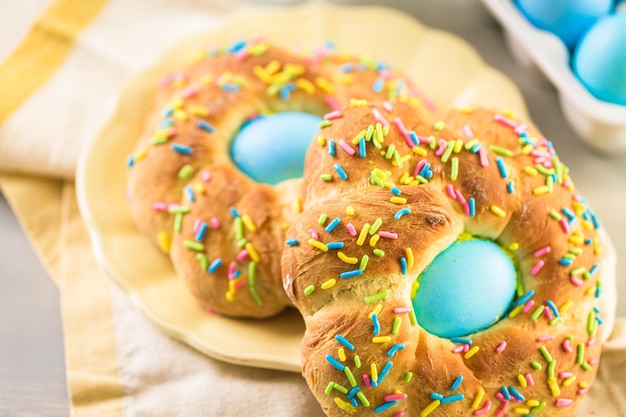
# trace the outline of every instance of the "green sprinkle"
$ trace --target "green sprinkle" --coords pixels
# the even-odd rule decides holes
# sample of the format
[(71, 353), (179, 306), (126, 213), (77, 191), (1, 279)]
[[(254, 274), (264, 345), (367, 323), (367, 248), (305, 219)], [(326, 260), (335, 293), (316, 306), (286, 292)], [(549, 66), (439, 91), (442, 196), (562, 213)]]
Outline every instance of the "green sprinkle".
[(178, 173), (178, 178), (181, 179), (185, 179), (189, 177), (193, 171), (193, 167), (189, 164), (186, 164), (182, 166)]
[(363, 255), (360, 262), (359, 269), (363, 271), (366, 269), (369, 260), (369, 256), (367, 255)]
[(168, 209), (168, 213), (173, 214), (185, 214), (189, 213), (191, 209), (189, 207), (183, 206), (174, 206), (169, 208)]
[(345, 366), (344, 371), (344, 373), (348, 379), (348, 380), (352, 387), (353, 387), (357, 386), (357, 382), (349, 367), (347, 366)]
[(364, 391), (358, 391), (356, 394), (357, 397), (363, 405), (363, 406), (368, 407), (370, 406), (370, 403), (363, 392)]
[(548, 351), (545, 346), (541, 346), (539, 349), (541, 353), (547, 362), (549, 362), (549, 363), (553, 361), (553, 359)]
[(582, 362), (584, 363), (580, 366), (586, 371), (588, 371), (592, 369), (591, 365), (587, 362)]
[(442, 121), (439, 121), (435, 123), (434, 126), (433, 125), (435, 131), (440, 131), (444, 129), (445, 125), (446, 124)]
[(181, 232), (182, 228), (183, 215), (182, 213), (178, 213), (175, 215), (174, 222), (174, 231), (177, 232)]
[(392, 329), (392, 333), (393, 335), (397, 335), (398, 332), (402, 321), (401, 317), (395, 317), (393, 322)]
[(546, 185), (548, 189), (548, 192), (551, 193), (553, 192), (553, 185), (554, 181), (552, 176), (551, 175), (546, 177)]
[(384, 126), (382, 130), (383, 134), (383, 136), (387, 136), (389, 132), (389, 126)]
[(248, 266), (248, 282), (250, 286), (254, 286), (255, 282), (256, 274), (256, 262), (250, 262)]
[(374, 132), (374, 127), (373, 125), (369, 125), (366, 131), (365, 138), (366, 141), (370, 141)]
[(387, 297), (389, 292), (389, 291), (385, 289), (385, 290), (379, 292), (368, 296), (364, 296), (363, 301), (367, 304), (372, 304), (377, 302)]
[(581, 343), (577, 345), (577, 353), (576, 364), (578, 365), (582, 365), (584, 361), (584, 359), (585, 345)]
[(377, 218), (372, 225), (369, 230), (369, 234), (372, 235), (373, 235), (378, 231), (381, 226), (383, 222), (381, 218)]
[(249, 287), (249, 290), (255, 301), (259, 306), (263, 306), (263, 301), (254, 287)]
[(345, 387), (337, 383), (335, 383), (333, 387), (334, 387), (334, 389), (344, 394), (346, 394), (348, 393), (348, 389)]
[(551, 210), (549, 213), (549, 216), (553, 219), (557, 221), (560, 221), (562, 217), (562, 215), (555, 210)]
[(555, 373), (556, 360), (551, 360), (553, 361), (549, 362), (548, 369), (548, 376), (552, 377), (556, 374)]
[(410, 372), (407, 372), (404, 379), (406, 383), (410, 382), (413, 376), (413, 373), (409, 371)]
[(458, 156), (457, 158), (456, 156), (452, 158), (451, 163), (451, 172), (450, 177), (452, 181), (455, 181), (458, 177), (458, 169), (459, 165), (458, 160)]
[(472, 139), (464, 145), (465, 150), (469, 150), (473, 148), (473, 147), (479, 143), (478, 139)]
[(416, 326), (417, 325), (417, 321), (414, 309), (411, 305), (411, 311), (410, 309), (409, 316), (410, 322), (412, 326)]
[(376, 149), (380, 150), (381, 148), (382, 150), (382, 145), (377, 139), (375, 135), (372, 138), (372, 143)]
[(326, 213), (323, 213), (319, 216), (318, 220), (318, 224), (321, 226), (323, 226), (327, 219), (327, 215)]
[(193, 241), (188, 240), (184, 240), (182, 245), (188, 249), (198, 252), (200, 252), (204, 251), (204, 245), (201, 243)]
[(156, 146), (156, 145), (160, 145), (166, 143), (167, 143), (168, 139), (164, 137), (159, 137), (161, 138), (155, 138), (151, 139), (150, 144)]
[(550, 168), (551, 169), (546, 168), (542, 165), (540, 164), (536, 164), (535, 167), (537, 171), (545, 176), (550, 176), (555, 173), (554, 169)]
[(247, 239), (243, 238), (236, 242), (236, 244), (238, 248), (242, 248), (248, 243)]
[(531, 364), (532, 367), (537, 370), (542, 370), (542, 365), (536, 361), (533, 361)]
[(543, 312), (545, 308), (545, 306), (544, 305), (540, 305), (535, 309), (531, 315), (531, 321), (534, 321), (538, 319), (538, 318)]
[(315, 290), (315, 286), (311, 284), (312, 285), (307, 286), (304, 290), (304, 294), (306, 295), (310, 295)]
[(441, 158), (441, 162), (446, 164), (453, 151), (455, 145), (455, 141), (448, 141), (446, 144), (446, 149), (443, 154)]
[(557, 155), (553, 155), (553, 166), (555, 167), (556, 179), (556, 183), (558, 184), (562, 184), (563, 180), (563, 167)]
[(578, 256), (582, 254), (583, 252), (584, 251), (580, 248), (570, 248), (569, 252), (573, 254)]
[(514, 152), (508, 149), (494, 145), (490, 145), (489, 149), (496, 154), (502, 156), (510, 157), (514, 156)]
[(332, 174), (321, 174), (320, 177), (321, 180), (324, 181), (331, 181), (333, 177), (332, 178)]
[(530, 410), (530, 414), (536, 414), (540, 411), (546, 406), (546, 402), (542, 401), (539, 404), (531, 409)]
[(335, 383), (332, 381), (330, 381), (324, 390), (325, 394), (329, 395), (332, 391)]
[(319, 128), (322, 129), (327, 127), (332, 126), (332, 122), (328, 120), (323, 120), (323, 121), (319, 123)]
[(391, 159), (395, 151), (395, 145), (391, 144), (388, 147), (388, 148), (384, 157), (388, 160)]
[(234, 220), (235, 233), (235, 237), (238, 241), (244, 238), (244, 234), (243, 221), (241, 217), (236, 217)]
[(563, 258), (571, 260), (574, 260), (575, 259), (577, 255), (576, 254), (568, 253), (563, 256)]
[(205, 272), (208, 268), (208, 261), (205, 255), (201, 253), (199, 253), (196, 255), (196, 259), (199, 261), (201, 269)]
[(421, 184), (428, 184), (429, 181), (427, 179), (420, 175), (418, 175), (414, 178)]
[(429, 146), (431, 150), (434, 150), (437, 146), (436, 140), (434, 136), (430, 136), (429, 139), (430, 139)]
[(560, 323), (562, 321), (562, 317), (560, 316), (556, 316), (558, 317), (555, 317), (549, 321), (549, 325), (551, 326)]
[(575, 276), (583, 274), (586, 270), (586, 268), (584, 267), (578, 267), (571, 271), (570, 275), (575, 275)]
[(597, 320), (596, 322), (595, 317), (595, 315), (593, 310), (591, 311), (590, 311), (588, 315), (587, 328), (588, 333), (590, 337), (593, 337), (595, 333)]
[(397, 167), (401, 168), (403, 167), (403, 163), (401, 159), (400, 155), (397, 150), (395, 150), (393, 156), (396, 163)]
[(356, 368), (361, 368), (361, 362), (359, 354), (354, 356), (354, 361)]
[(383, 257), (385, 255), (384, 251), (378, 248), (373, 250), (374, 255), (378, 257)]

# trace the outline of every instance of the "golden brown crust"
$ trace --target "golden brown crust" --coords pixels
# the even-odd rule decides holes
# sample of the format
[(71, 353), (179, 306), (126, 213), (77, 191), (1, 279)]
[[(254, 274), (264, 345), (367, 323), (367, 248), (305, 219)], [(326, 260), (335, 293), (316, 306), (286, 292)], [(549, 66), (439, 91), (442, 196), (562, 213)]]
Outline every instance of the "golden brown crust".
[[(522, 415), (569, 416), (594, 379), (600, 352), (602, 301), (596, 297), (600, 286), (602, 248), (597, 235), (597, 219), (584, 200), (575, 191), (566, 169), (541, 133), (508, 116), (485, 110), (452, 111), (440, 121), (421, 117), (401, 103), (371, 103), (365, 106), (346, 108), (334, 123), (319, 132), (321, 146), (313, 146), (308, 150), (304, 181), (307, 191), (304, 210), (287, 233), (287, 238), (299, 241), (283, 251), (283, 279), (286, 292), (305, 318), (307, 329), (303, 344), (303, 375), (328, 416), (360, 415), (405, 416)], [(453, 340), (432, 335), (421, 328), (411, 313), (415, 280), (438, 254), (465, 234), (492, 240), (511, 251), (517, 266), (521, 287), (506, 317), (484, 330)], [(362, 131), (380, 120), (376, 110), (390, 126), (378, 150), (373, 139), (361, 143)], [(429, 162), (432, 178), (416, 178), (422, 165)], [(331, 139), (337, 147), (333, 156), (328, 150)], [(381, 224), (373, 234), (366, 231), (373, 224)], [(335, 217), (340, 224), (328, 228)], [(463, 381), (452, 389), (458, 377)], [(365, 144), (366, 155), (359, 154)]]
[[(291, 303), (281, 288), (280, 257), (286, 229), (298, 212), (303, 193), (300, 180), (288, 181), (272, 187), (252, 181), (233, 165), (229, 153), (231, 140), (245, 122), (256, 115), (284, 111), (301, 111), (322, 115), (331, 111), (333, 107), (348, 105), (351, 98), (364, 99), (398, 98), (412, 104), (417, 112), (425, 111), (410, 82), (374, 61), (324, 50), (309, 55), (290, 53), (262, 39), (207, 52), (184, 70), (166, 75), (158, 90), (142, 136), (131, 158), (132, 166), (127, 180), (131, 213), (140, 230), (171, 254), (174, 267), (200, 301), (213, 310), (227, 315), (259, 318), (274, 315)], [(199, 227), (206, 227), (205, 235), (198, 237)]]

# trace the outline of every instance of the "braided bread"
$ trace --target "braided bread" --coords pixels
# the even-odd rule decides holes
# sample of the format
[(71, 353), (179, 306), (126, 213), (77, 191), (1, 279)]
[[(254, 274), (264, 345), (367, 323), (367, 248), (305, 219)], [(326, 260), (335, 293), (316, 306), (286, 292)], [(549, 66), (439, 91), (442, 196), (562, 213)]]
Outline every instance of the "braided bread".
[[(230, 316), (262, 318), (275, 315), (291, 303), (282, 290), (280, 258), (286, 229), (299, 212), (303, 193), (297, 159), (304, 161), (304, 153), (319, 124), (329, 123), (318, 116), (332, 117), (332, 111), (348, 104), (351, 99), (400, 99), (419, 112), (427, 112), (410, 81), (384, 64), (369, 57), (338, 53), (326, 47), (316, 49), (306, 54), (291, 53), (264, 40), (238, 42), (227, 47), (202, 51), (191, 64), (180, 71), (167, 74), (161, 82), (139, 143), (129, 159), (128, 198), (132, 216), (139, 229), (170, 255), (175, 270), (202, 304), (213, 311)], [(298, 112), (295, 123), (308, 122), (308, 128), (298, 126), (277, 139), (277, 134), (262, 127), (247, 135), (249, 141), (235, 150), (234, 142), (240, 132), (260, 118), (270, 119), (285, 112)], [(291, 161), (293, 136), (298, 138), (296, 162)], [(239, 163), (238, 158), (250, 160)], [(263, 158), (265, 165), (257, 165)]]
[[(602, 245), (598, 237), (599, 222), (585, 200), (575, 190), (566, 167), (540, 132), (511, 116), (480, 109), (453, 110), (440, 120), (420, 117), (403, 103), (371, 103), (344, 109), (339, 117), (318, 133), (319, 146), (312, 145), (306, 156), (304, 182), (307, 192), (304, 210), (288, 231), (282, 263), (285, 290), (306, 321), (306, 332), (302, 346), (303, 375), (327, 416), (417, 416), (520, 415), (569, 416), (595, 377), (601, 348), (603, 301), (600, 297)], [(342, 145), (337, 152), (329, 152), (333, 143)]]

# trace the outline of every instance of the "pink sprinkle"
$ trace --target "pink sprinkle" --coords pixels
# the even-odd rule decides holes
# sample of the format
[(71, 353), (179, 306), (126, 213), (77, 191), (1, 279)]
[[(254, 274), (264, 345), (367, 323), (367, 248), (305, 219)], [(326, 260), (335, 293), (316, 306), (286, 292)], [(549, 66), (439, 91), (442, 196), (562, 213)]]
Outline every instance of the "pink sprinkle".
[(464, 348), (464, 345), (460, 345), (458, 346), (457, 346), (450, 351), (453, 353), (458, 353), (456, 354), (463, 352)]
[(368, 374), (363, 374), (363, 379), (364, 383), (367, 388), (371, 388), (372, 387), (371, 384), (370, 379)]
[(348, 155), (352, 156), (356, 153), (355, 149), (350, 146), (344, 139), (341, 139), (338, 144)]
[(411, 149), (414, 145), (412, 140), (408, 131), (399, 118), (394, 118), (394, 122), (396, 126), (405, 139), (410, 148), (411, 146)]
[(499, 417), (502, 416), (508, 406), (508, 401), (505, 401), (500, 407), (497, 411), (495, 415), (495, 417)]
[(383, 107), (386, 111), (391, 112), (393, 110), (392, 105), (390, 102), (385, 101), (384, 103), (383, 101)]
[(392, 417), (403, 417), (405, 413), (403, 412), (405, 411), (399, 411), (399, 412), (393, 415)]
[(435, 155), (435, 156), (440, 157), (442, 156), (446, 149), (446, 147), (447, 143), (445, 139), (440, 139), (439, 144), (439, 148), (436, 150)]
[(349, 222), (346, 226), (346, 228), (349, 234), (354, 237), (355, 236), (357, 235), (357, 231), (355, 227), (350, 223)]
[(503, 402), (509, 403), (508, 402), (504, 396), (502, 392), (498, 391), (495, 395), (497, 399)]
[(544, 335), (537, 338), (536, 341), (541, 343), (547, 341), (552, 340), (554, 339), (554, 335)]
[(416, 177), (417, 177), (427, 163), (427, 160), (425, 159), (421, 159), (417, 164), (414, 170), (413, 176)]
[(553, 314), (550, 308), (545, 308), (544, 311), (544, 315), (545, 315), (547, 320), (552, 320), (553, 318)]
[(526, 123), (520, 122), (514, 130), (516, 134), (518, 134), (526, 132), (528, 127)]
[(466, 353), (468, 352), (470, 348), (469, 345), (470, 344), (466, 344), (462, 345), (463, 347), (463, 352)]
[(489, 412), (491, 408), (492, 404), (491, 400), (487, 399), (486, 403), (485, 404), (482, 408), (475, 410), (473, 414), (476, 416), (481, 416)]
[(535, 303), (535, 301), (531, 299), (525, 305), (522, 311), (525, 314), (529, 312), (534, 305)]
[(422, 144), (429, 144), (431, 140), (431, 137), (427, 136), (418, 136), (419, 143)]
[(496, 114), (494, 117), (494, 120), (499, 123), (503, 125), (511, 128), (515, 128), (517, 127), (517, 123), (510, 119), (500, 114)]
[(389, 68), (387, 68), (380, 71), (379, 70), (379, 75), (383, 78), (388, 80), (394, 78), (394, 72)]
[(569, 234), (570, 233), (570, 229), (569, 224), (564, 216), (563, 216), (559, 222), (563, 231), (565, 234)]
[(236, 258), (238, 261), (242, 261), (248, 257), (249, 255), (248, 251), (246, 249), (243, 249), (237, 254)]
[(531, 275), (534, 276), (542, 269), (545, 263), (543, 260), (540, 260), (534, 265), (530, 272)]
[(565, 372), (560, 372), (559, 376), (560, 378), (565, 379), (569, 378), (573, 376), (573, 373), (571, 372), (567, 372), (563, 371)]
[(194, 234), (196, 234), (198, 231), (202, 223), (202, 221), (198, 218), (199, 219), (195, 219), (192, 229)]
[(570, 281), (574, 286), (579, 287), (583, 285), (583, 280), (573, 275), (570, 275)]
[(398, 234), (393, 232), (383, 231), (379, 231), (378, 234), (379, 234), (381, 238), (392, 239), (394, 240), (398, 238)]
[(233, 55), (235, 59), (237, 62), (241, 62), (245, 60), (249, 55), (247, 48), (242, 50), (238, 51)]
[(471, 139), (474, 138), (474, 135), (472, 130), (470, 126), (468, 125), (464, 125), (462, 129), (463, 132), (466, 137)]
[(394, 313), (399, 314), (409, 313), (411, 311), (409, 307), (397, 307), (393, 309)]
[(234, 275), (236, 270), (236, 261), (235, 263), (234, 261), (230, 263), (228, 269), (228, 279), (230, 280), (234, 279)]
[(169, 129), (168, 134), (168, 138), (172, 138), (172, 137), (176, 136), (177, 132), (178, 131), (174, 128), (170, 128), (172, 129)]
[(478, 152), (479, 153), (480, 161), (482, 167), (488, 167), (489, 163), (488, 162), (487, 154), (484, 147), (481, 147)]
[(595, 358), (590, 360), (589, 359), (588, 363), (593, 366), (597, 365), (599, 363), (599, 359)]
[(181, 96), (183, 99), (187, 99), (194, 96), (198, 93), (198, 87), (188, 87), (181, 92)]
[(152, 206), (152, 210), (157, 211), (167, 211), (168, 209), (168, 204), (164, 203), (154, 203)]
[(528, 386), (534, 386), (534, 380), (531, 374), (530, 373), (526, 373), (528, 374), (525, 374), (525, 378)]
[(372, 111), (374, 119), (378, 122), (384, 127), (388, 127), (389, 126), (389, 122), (385, 119), (377, 108), (374, 108)]
[(384, 401), (387, 402), (393, 401), (406, 399), (408, 396), (407, 394), (403, 393), (401, 394), (391, 394), (384, 396)]
[(470, 213), (470, 207), (468, 203), (466, 201), (463, 205), (464, 210), (464, 214), (467, 215), (471, 214)]
[(453, 188), (452, 184), (447, 184), (446, 189), (446, 191), (449, 197), (453, 199), (456, 199), (456, 195)]
[(592, 337), (593, 338), (588, 339), (587, 343), (586, 341), (586, 346), (589, 347), (594, 345), (596, 341), (596, 339)]
[(577, 391), (577, 395), (581, 396), (586, 394), (589, 390), (589, 387), (585, 388), (579, 388)]
[(507, 346), (507, 342), (506, 341), (502, 341), (496, 348), (496, 352), (500, 353), (504, 351)]
[(530, 155), (534, 157), (550, 158), (551, 156), (548, 152), (542, 151), (536, 149), (532, 149), (534, 150), (531, 150)]
[(201, 176), (201, 178), (202, 182), (207, 183), (212, 179), (210, 172), (206, 171), (202, 171)]
[(562, 345), (562, 349), (567, 353), (572, 353), (573, 351), (570, 344), (570, 340), (566, 338), (563, 342)]
[(564, 398), (557, 398), (555, 402), (555, 405), (558, 407), (564, 408), (565, 407), (571, 407), (569, 406), (573, 405), (573, 400)]
[(174, 73), (166, 73), (159, 82), (158, 86), (160, 87), (158, 88), (167, 88), (175, 78)]
[(219, 219), (216, 217), (212, 217), (210, 220), (211, 227), (214, 229), (219, 229), (221, 225)]
[(466, 205), (466, 200), (463, 195), (459, 189), (455, 189), (455, 194), (459, 202), (464, 205), (465, 203)]
[(339, 103), (334, 97), (330, 95), (326, 95), (324, 98), (326, 102), (332, 110), (340, 111), (342, 106)]
[(237, 281), (235, 285), (235, 289), (240, 289), (242, 287), (246, 284), (246, 280), (242, 280), (244, 279)]
[(540, 257), (548, 253), (550, 253), (551, 249), (551, 247), (550, 246), (546, 246), (534, 252), (534, 257)]
[(327, 120), (332, 120), (337, 119), (342, 117), (342, 115), (341, 111), (336, 110), (328, 113), (324, 115), (324, 119)]
[(309, 231), (308, 231), (310, 235), (313, 239), (317, 240), (319, 237), (318, 233), (313, 229), (309, 229)]

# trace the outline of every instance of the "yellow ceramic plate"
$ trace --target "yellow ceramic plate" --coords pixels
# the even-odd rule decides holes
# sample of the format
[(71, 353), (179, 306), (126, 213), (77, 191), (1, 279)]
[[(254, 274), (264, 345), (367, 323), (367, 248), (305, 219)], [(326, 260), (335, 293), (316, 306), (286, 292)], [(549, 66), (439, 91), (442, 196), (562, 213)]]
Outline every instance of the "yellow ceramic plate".
[(378, 7), (346, 7), (312, 3), (294, 7), (253, 9), (234, 16), (220, 30), (186, 40), (165, 55), (158, 64), (131, 80), (122, 92), (111, 119), (81, 158), (77, 175), (78, 193), (81, 210), (91, 236), (97, 258), (115, 282), (128, 292), (137, 305), (163, 330), (208, 355), (227, 362), (300, 372), (300, 343), (305, 327), (297, 312), (291, 311), (265, 321), (229, 319), (210, 314), (202, 310), (177, 278), (169, 261), (151, 242), (135, 229), (125, 200), (126, 160), (140, 134), (146, 112), (159, 79), (169, 70), (180, 67), (193, 53), (208, 45), (225, 44), (244, 38), (262, 36), (288, 47), (303, 47), (316, 46), (330, 40), (342, 49), (370, 54), (408, 72), (422, 91), (442, 109), (452, 106), (479, 105), (502, 109), (511, 109), (526, 117), (525, 105), (517, 88), (500, 73), (486, 66), (474, 50), (462, 40), (447, 33), (430, 29), (408, 16), (392, 10)]

